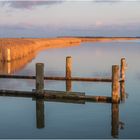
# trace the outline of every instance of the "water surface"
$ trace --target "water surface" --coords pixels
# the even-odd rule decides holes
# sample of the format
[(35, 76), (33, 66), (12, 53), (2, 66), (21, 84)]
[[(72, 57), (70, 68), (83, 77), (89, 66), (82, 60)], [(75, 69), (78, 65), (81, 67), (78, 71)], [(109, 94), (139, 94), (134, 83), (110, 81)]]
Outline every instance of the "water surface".
[[(125, 57), (127, 61), (128, 67), (126, 74), (126, 78), (125, 89), (127, 94), (127, 98), (125, 102), (116, 107), (119, 111), (119, 113), (114, 114), (112, 110), (114, 106), (110, 104), (100, 103), (91, 103), (87, 102), (84, 104), (78, 104), (57, 102), (39, 101), (29, 98), (4, 97), (0, 97), (0, 134), (0, 138), (111, 138), (115, 137), (122, 138), (140, 138), (139, 128), (140, 130), (140, 112), (139, 108), (140, 104), (140, 96), (139, 92), (140, 88), (139, 84), (140, 80), (140, 67), (139, 63), (140, 55), (140, 41), (118, 41), (102, 43), (84, 43), (79, 46), (71, 47), (69, 48), (49, 49), (39, 53), (36, 58), (29, 62), (21, 68), (12, 73), (14, 74), (27, 75), (35, 75), (35, 63), (42, 62), (45, 64), (45, 76), (65, 76), (65, 57), (71, 55), (73, 60), (72, 76), (91, 77), (111, 77), (111, 69), (112, 65), (116, 64), (120, 65), (120, 58)], [(80, 82), (72, 82), (72, 91), (84, 92), (88, 95), (96, 95), (111, 96), (111, 83)], [(0, 89), (23, 90), (30, 91), (35, 88), (35, 80), (0, 79)], [(45, 89), (52, 90), (66, 90), (65, 83), (64, 81), (45, 81)], [(118, 130), (114, 130), (116, 123), (119, 124)], [(38, 111), (40, 107), (41, 114), (40, 116)]]

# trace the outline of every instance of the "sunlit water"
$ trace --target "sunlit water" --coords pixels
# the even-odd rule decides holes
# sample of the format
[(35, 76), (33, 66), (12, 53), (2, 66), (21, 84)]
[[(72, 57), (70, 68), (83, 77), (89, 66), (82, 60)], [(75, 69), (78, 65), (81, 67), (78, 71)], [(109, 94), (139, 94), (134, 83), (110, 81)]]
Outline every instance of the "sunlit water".
[[(128, 66), (126, 74), (126, 85), (125, 89), (128, 97), (125, 102), (119, 105), (119, 126), (117, 134), (114, 137), (112, 131), (113, 128), (112, 123), (112, 119), (111, 104), (99, 103), (91, 103), (87, 102), (84, 104), (76, 104), (68, 103), (50, 102), (44, 101), (44, 124), (43, 128), (37, 128), (36, 103), (34, 99), (28, 98), (4, 97), (0, 97), (0, 138), (111, 138), (115, 137), (122, 138), (140, 138), (140, 132), (139, 134), (140, 126), (140, 92), (140, 66), (139, 62), (140, 56), (140, 41), (119, 41), (121, 42), (99, 43), (84, 43), (79, 46), (72, 47), (68, 48), (51, 49), (41, 52), (29, 63), (21, 70), (16, 72), (15, 74), (26, 75), (35, 75), (35, 63), (39, 62), (43, 62), (45, 65), (45, 76), (65, 76), (65, 60), (66, 56), (72, 56), (73, 61), (72, 76), (91, 77), (111, 77), (111, 69), (112, 65), (116, 64), (120, 65), (120, 59), (125, 56)], [(84, 92), (88, 95), (96, 95), (111, 96), (111, 83), (78, 82), (72, 82), (72, 91)], [(0, 79), (0, 89), (10, 89), (23, 90), (30, 91), (35, 88), (35, 80)], [(66, 90), (65, 82), (61, 81), (45, 81), (45, 89), (54, 90)]]

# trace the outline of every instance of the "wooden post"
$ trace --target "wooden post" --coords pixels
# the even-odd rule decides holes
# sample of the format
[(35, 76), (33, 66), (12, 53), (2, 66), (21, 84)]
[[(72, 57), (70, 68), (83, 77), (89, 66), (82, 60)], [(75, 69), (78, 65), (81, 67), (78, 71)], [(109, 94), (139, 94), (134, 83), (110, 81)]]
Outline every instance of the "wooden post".
[(113, 65), (112, 68), (112, 102), (115, 103), (119, 103), (119, 66), (117, 65)]
[(120, 98), (122, 102), (124, 102), (126, 97), (125, 90), (125, 81), (121, 81), (120, 84)]
[(71, 75), (72, 61), (72, 57), (71, 56), (67, 56), (66, 59), (66, 77), (67, 81), (69, 79), (71, 79)]
[(125, 81), (125, 74), (126, 64), (126, 60), (127, 59), (123, 58), (122, 57), (121, 62), (120, 74), (120, 78), (124, 81)]
[(10, 62), (11, 60), (11, 52), (9, 48), (7, 48), (7, 62)]
[(70, 80), (66, 80), (66, 90), (67, 92), (71, 92), (72, 88), (72, 81)]
[(45, 123), (44, 118), (44, 100), (41, 99), (37, 99), (36, 102), (36, 124), (37, 128), (44, 128), (45, 124), (44, 121)]
[(42, 63), (37, 63), (36, 66), (36, 91), (37, 93), (41, 93), (42, 95), (44, 88), (44, 64)]
[(111, 109), (112, 107), (111, 111), (112, 109), (112, 117), (111, 115), (112, 119), (111, 123), (112, 129), (111, 130), (111, 134), (113, 137), (114, 138), (118, 138), (119, 130), (119, 105), (117, 104), (112, 104)]

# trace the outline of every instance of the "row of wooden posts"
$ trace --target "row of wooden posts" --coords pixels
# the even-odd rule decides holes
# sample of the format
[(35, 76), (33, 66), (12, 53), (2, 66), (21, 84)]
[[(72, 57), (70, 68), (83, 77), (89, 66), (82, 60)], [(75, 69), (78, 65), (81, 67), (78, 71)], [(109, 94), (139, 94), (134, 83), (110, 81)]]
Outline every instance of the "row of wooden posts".
[[(120, 92), (119, 87), (120, 86), (119, 82), (121, 82), (125, 81), (125, 76), (126, 62), (125, 58), (122, 58), (121, 61), (120, 76), (119, 75), (119, 65), (113, 65), (112, 68), (112, 81), (111, 79), (112, 83), (112, 102), (114, 103), (118, 103), (120, 99), (119, 90)], [(36, 92), (42, 94), (44, 90), (44, 64), (42, 63), (37, 63), (36, 66)], [(72, 58), (73, 57), (69, 56), (67, 57), (66, 58), (66, 80), (72, 80), (72, 75), (71, 77), (72, 69)], [(102, 81), (104, 79), (99, 79), (100, 80)], [(94, 81), (98, 80), (98, 78), (97, 79)], [(88, 77), (87, 80), (88, 82)], [(82, 81), (82, 78), (81, 79)], [(90, 81), (90, 78), (89, 79)]]
[[(119, 71), (119, 65), (113, 65), (112, 68), (112, 77), (110, 78), (86, 78), (76, 77), (72, 77), (72, 57), (70, 56), (67, 57), (66, 58), (66, 72), (65, 77), (45, 77), (44, 74), (44, 64), (42, 63), (36, 63), (36, 76), (29, 76), (11, 75), (0, 75), (0, 78), (9, 78), (28, 79), (36, 79), (36, 89), (31, 92), (13, 91), (4, 90), (0, 90), (0, 95), (7, 95), (5, 94), (10, 95), (10, 94), (18, 96), (18, 94), (22, 96), (26, 95), (31, 96), (37, 95), (39, 97), (44, 97), (52, 99), (55, 98), (61, 99), (59, 98), (66, 99), (82, 100), (95, 101), (101, 101), (106, 102), (119, 103), (120, 99), (120, 82), (122, 86), (124, 86), (125, 76), (126, 65), (126, 61), (125, 58), (123, 58), (121, 59), (120, 72)], [(112, 95), (111, 97), (101, 96), (93, 96), (85, 95), (85, 93), (73, 92), (71, 92), (71, 82), (74, 81), (85, 81), (104, 82), (112, 82)], [(67, 86), (66, 92), (58, 91), (52, 91), (44, 90), (44, 79), (47, 80), (66, 80), (66, 88)], [(124, 89), (123, 87), (122, 91)]]

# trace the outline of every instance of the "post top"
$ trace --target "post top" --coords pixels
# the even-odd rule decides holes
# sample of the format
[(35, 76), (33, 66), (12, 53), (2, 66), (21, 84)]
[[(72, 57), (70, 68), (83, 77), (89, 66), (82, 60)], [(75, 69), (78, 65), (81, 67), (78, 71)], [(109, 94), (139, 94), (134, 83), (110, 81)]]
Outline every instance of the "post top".
[(127, 58), (122, 57), (124, 58), (121, 58), (121, 60), (125, 60)]
[(44, 63), (36, 63), (36, 65), (44, 65)]
[(73, 58), (71, 56), (67, 56), (66, 58)]

